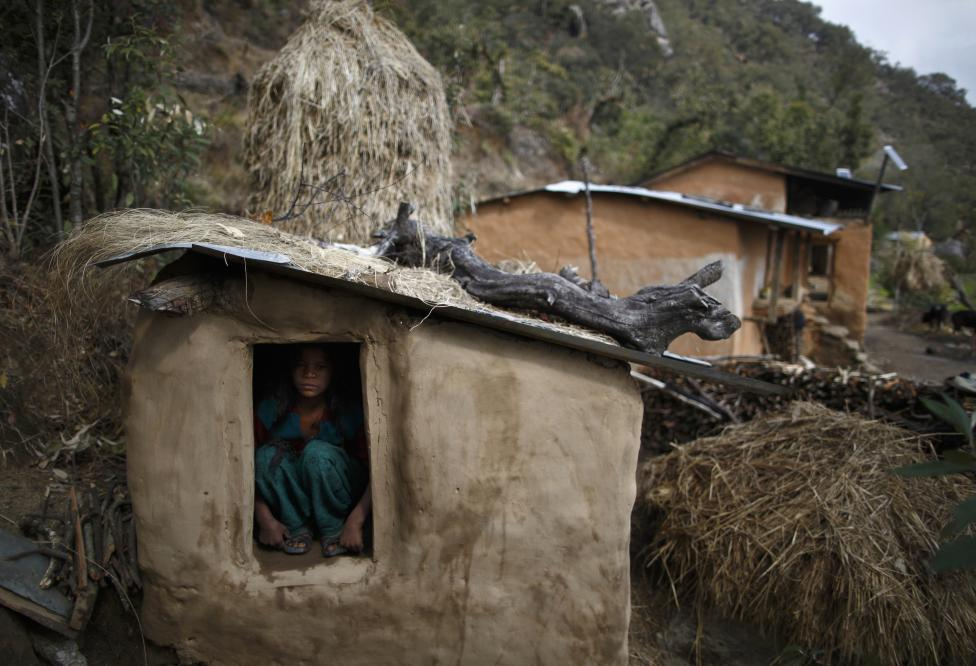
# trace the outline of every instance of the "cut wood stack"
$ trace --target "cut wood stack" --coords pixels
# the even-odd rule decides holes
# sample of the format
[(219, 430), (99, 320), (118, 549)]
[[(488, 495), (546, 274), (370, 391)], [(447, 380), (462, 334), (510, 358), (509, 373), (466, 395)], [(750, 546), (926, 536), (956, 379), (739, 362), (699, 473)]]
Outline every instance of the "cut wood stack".
[(741, 361), (726, 363), (722, 369), (744, 376), (792, 388), (792, 395), (782, 397), (742, 393), (719, 385), (652, 371), (647, 373), (668, 383), (669, 387), (701, 401), (717, 414), (718, 418), (701, 409), (697, 409), (666, 391), (644, 389), (645, 416), (642, 433), (642, 454), (646, 456), (670, 450), (672, 444), (681, 444), (701, 437), (715, 435), (729, 423), (744, 422), (782, 408), (792, 400), (816, 402), (838, 411), (859, 413), (870, 418), (878, 418), (922, 434), (937, 434), (942, 445), (957, 445), (949, 428), (933, 417), (920, 401), (923, 396), (937, 398), (941, 392), (947, 392), (965, 405), (973, 400), (950, 389), (916, 383), (892, 373), (876, 374), (838, 369), (805, 366), (772, 361)]
[[(48, 626), (70, 636), (84, 629), (91, 615), (100, 588), (113, 587), (125, 608), (131, 608), (130, 594), (142, 589), (142, 584), (138, 568), (135, 529), (131, 504), (126, 485), (120, 482), (101, 490), (94, 483), (82, 491), (74, 484), (50, 488), (41, 513), (27, 515), (21, 523), (22, 532), (33, 540), (35, 547), (16, 554), (7, 559), (41, 555), (50, 558), (47, 568), (37, 585), (38, 590), (57, 590), (73, 602), (72, 611), (63, 623), (52, 617)], [(57, 502), (52, 501), (55, 492), (63, 498)]]

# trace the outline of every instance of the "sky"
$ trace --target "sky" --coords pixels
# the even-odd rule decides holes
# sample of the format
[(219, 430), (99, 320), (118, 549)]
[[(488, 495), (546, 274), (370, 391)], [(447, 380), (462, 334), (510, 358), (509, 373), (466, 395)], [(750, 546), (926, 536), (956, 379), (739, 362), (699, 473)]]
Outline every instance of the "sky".
[(967, 90), (967, 101), (976, 107), (976, 0), (811, 0), (822, 8), (821, 17), (828, 21), (850, 27), (861, 44), (886, 53), (889, 62), (914, 69), (919, 74), (943, 72), (955, 79), (958, 86)]

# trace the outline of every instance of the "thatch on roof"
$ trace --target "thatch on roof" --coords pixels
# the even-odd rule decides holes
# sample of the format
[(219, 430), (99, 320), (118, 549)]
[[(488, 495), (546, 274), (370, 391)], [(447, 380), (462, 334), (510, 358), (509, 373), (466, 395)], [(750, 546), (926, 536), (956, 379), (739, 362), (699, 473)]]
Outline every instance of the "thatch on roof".
[(643, 556), (673, 587), (676, 596), (757, 625), (788, 643), (825, 650), (827, 661), (850, 663), (923, 664), (971, 664), (976, 653), (976, 579), (959, 574), (930, 575), (925, 565), (937, 546), (940, 528), (948, 522), (951, 507), (974, 492), (974, 482), (962, 476), (920, 479), (891, 475), (891, 469), (930, 458), (914, 434), (889, 425), (830, 410), (812, 403), (794, 403), (788, 411), (727, 429), (720, 436), (700, 439), (645, 464), (639, 472), (638, 523), (653, 534)]
[[(307, 19), (276, 57), (259, 70), (249, 90), (244, 159), (256, 185), (250, 206), (254, 213), (269, 211), (276, 217), (286, 214), (297, 195), (299, 202), (318, 201), (300, 216), (282, 223), (285, 229), (327, 240), (367, 244), (371, 232), (394, 217), (399, 201), (412, 201), (433, 231), (450, 236), (453, 228), (451, 201), (451, 123), (440, 76), (417, 52), (404, 35), (361, 0), (314, 1)], [(322, 186), (326, 189), (317, 193), (302, 185)]]
[(71, 294), (81, 278), (94, 263), (122, 255), (148, 250), (159, 245), (177, 243), (206, 243), (287, 255), (292, 265), (304, 271), (373, 286), (421, 300), (433, 309), (446, 305), (504, 317), (514, 321), (616, 345), (608, 336), (573, 325), (550, 320), (544, 321), (525, 313), (510, 311), (483, 303), (469, 294), (450, 276), (427, 269), (399, 267), (389, 260), (365, 254), (352, 248), (319, 243), (249, 219), (229, 215), (193, 212), (178, 213), (156, 210), (132, 209), (107, 213), (86, 222), (57, 247), (53, 255), (53, 262), (65, 293)]

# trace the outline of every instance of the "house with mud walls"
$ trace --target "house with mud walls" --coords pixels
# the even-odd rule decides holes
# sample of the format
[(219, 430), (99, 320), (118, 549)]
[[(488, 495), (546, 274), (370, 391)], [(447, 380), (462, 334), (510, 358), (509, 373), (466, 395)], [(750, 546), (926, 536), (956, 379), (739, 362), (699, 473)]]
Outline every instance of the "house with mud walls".
[[(432, 306), (403, 287), (413, 272), (395, 273), (336, 250), (283, 246), (277, 251), (244, 248), (244, 234), (222, 217), (207, 241), (162, 243), (101, 262), (106, 265), (177, 248), (186, 254), (163, 269), (152, 285), (132, 298), (141, 305), (127, 376), (125, 404), (129, 478), (145, 589), (141, 615), (147, 637), (209, 664), (323, 663), (627, 664), (631, 517), (643, 406), (628, 361), (710, 378), (715, 369), (670, 355), (655, 356), (620, 347), (606, 337), (569, 326), (470, 304)], [(325, 559), (318, 547), (301, 556), (265, 550), (255, 540), (255, 406), (280, 353), (305, 342), (326, 345), (351, 373), (363, 409), (373, 510), (364, 553)], [(214, 244), (212, 234), (222, 228), (237, 246)]]
[[(722, 259), (727, 279), (709, 289), (743, 321), (743, 329), (730, 339), (710, 343), (685, 335), (670, 347), (678, 353), (700, 356), (750, 355), (768, 352), (773, 328), (798, 307), (807, 295), (807, 318), (835, 335), (849, 336), (848, 346), (855, 349), (865, 330), (872, 229), (867, 219), (876, 183), (749, 159), (713, 151), (653, 176), (639, 186), (590, 185), (600, 279), (613, 293), (627, 294), (645, 284), (673, 282), (688, 274), (690, 267)], [(584, 275), (589, 275), (584, 183), (567, 181), (482, 201), (457, 224), (476, 235), (478, 252), (490, 261), (533, 261), (541, 270), (553, 271), (564, 265), (576, 265)], [(880, 192), (897, 191), (898, 186), (883, 184)], [(813, 345), (820, 336), (812, 335), (807, 345)]]

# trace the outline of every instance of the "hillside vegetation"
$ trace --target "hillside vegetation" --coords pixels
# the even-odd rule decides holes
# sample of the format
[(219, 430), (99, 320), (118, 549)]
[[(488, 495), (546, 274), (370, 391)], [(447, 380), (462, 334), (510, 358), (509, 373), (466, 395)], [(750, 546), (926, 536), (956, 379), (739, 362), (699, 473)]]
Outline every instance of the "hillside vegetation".
[[(876, 177), (883, 144), (893, 143), (912, 167), (904, 174), (889, 170), (889, 180), (906, 186), (903, 194), (885, 196), (877, 213), (878, 229), (922, 229), (938, 240), (956, 236), (967, 244), (968, 256), (976, 256), (972, 231), (976, 209), (976, 114), (952, 79), (942, 73), (921, 76), (858, 44), (849, 29), (821, 20), (817, 6), (796, 0), (543, 0), (527, 3), (503, 0), (375, 0), (375, 9), (395, 22), (444, 77), (455, 127), (455, 206), (465, 207), (483, 197), (576, 175), (579, 154), (586, 149), (599, 181), (635, 184), (650, 173), (712, 148), (828, 171), (844, 165), (868, 180)], [(43, 248), (82, 219), (119, 205), (207, 206), (241, 213), (251, 183), (241, 164), (241, 135), (248, 84), (301, 22), (305, 0), (118, 0), (93, 4), (93, 30), (80, 56), (79, 103), (74, 103), (73, 46), (81, 36), (73, 28), (71, 7), (87, 10), (85, 2), (47, 3), (43, 21), (49, 75), (38, 69), (36, 0), (1, 9), (0, 92), (9, 112), (3, 119), (5, 151), (12, 156), (4, 197), (9, 205), (15, 193), (21, 206), (36, 192), (23, 238), (8, 254)], [(37, 105), (40, 81), (47, 80), (45, 115)]]
[[(460, 185), (463, 201), (572, 174), (580, 150), (585, 147), (603, 180), (627, 184), (705, 150), (719, 148), (783, 163), (830, 171), (843, 165), (867, 180), (876, 178), (883, 143), (893, 143), (910, 164), (909, 172), (888, 171), (887, 180), (906, 186), (905, 194), (886, 197), (879, 211), (879, 229), (923, 229), (937, 239), (971, 232), (976, 203), (976, 114), (952, 79), (944, 74), (921, 75), (890, 63), (884, 55), (860, 45), (848, 28), (823, 21), (815, 4), (790, 0), (658, 0), (656, 6), (667, 33), (667, 46), (661, 48), (646, 1), (518, 2), (507, 0), (403, 0), (378, 4), (380, 10), (390, 15), (445, 77), (458, 126), (458, 159), (474, 166)], [(485, 168), (500, 160), (508, 169)]]

